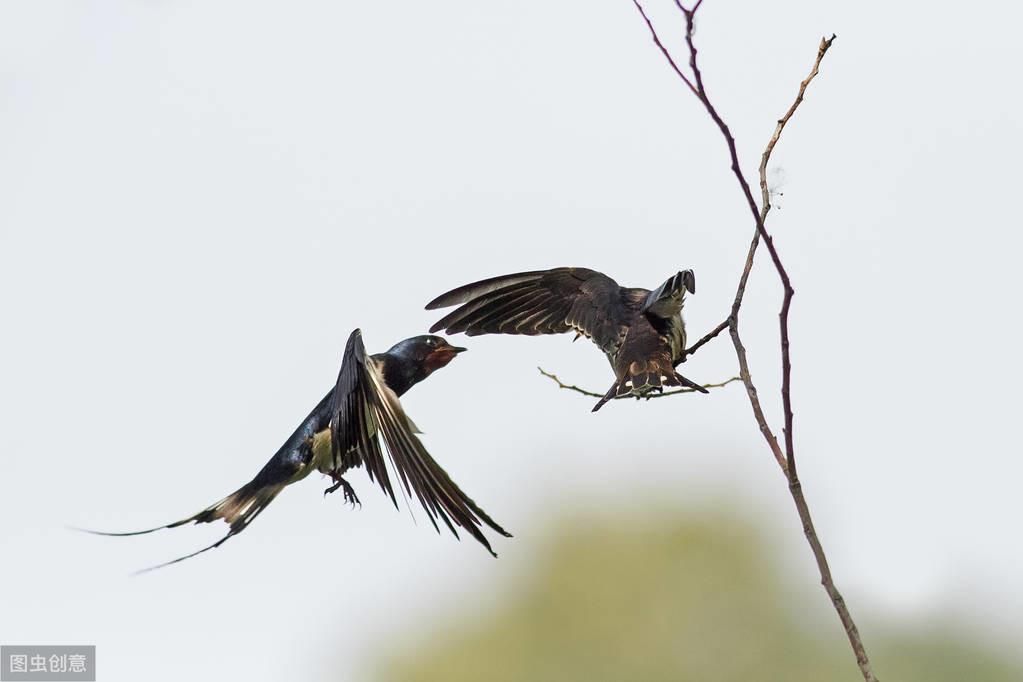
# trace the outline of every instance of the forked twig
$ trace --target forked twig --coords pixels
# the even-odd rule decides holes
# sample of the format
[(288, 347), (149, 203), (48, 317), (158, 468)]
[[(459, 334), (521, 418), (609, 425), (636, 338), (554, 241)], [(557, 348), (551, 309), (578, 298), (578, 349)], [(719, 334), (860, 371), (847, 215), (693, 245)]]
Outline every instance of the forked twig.
[[(807, 87), (819, 71), (820, 64), (835, 38), (822, 39), (814, 65), (806, 79), (802, 81), (796, 99), (782, 118), (778, 120), (775, 131), (762, 156), (759, 169), (762, 205), (759, 209), (739, 163), (735, 142), (730, 130), (709, 99), (698, 63), (698, 52), (693, 39), (695, 14), (703, 0), (688, 8), (675, 1), (685, 20), (685, 40), (689, 53), (690, 77), (680, 70), (661, 40), (638, 0), (633, 0), (649, 30), (655, 43), (686, 86), (700, 101), (724, 137), (731, 161), (731, 167), (756, 223), (756, 230), (749, 249), (727, 324), (737, 355), (740, 371), (757, 423), (779, 465), (785, 474), (807, 538), (818, 566), (822, 582), (844, 627), (865, 682), (877, 682), (857, 627), (841, 595), (835, 586), (825, 553), (817, 536), (797, 472), (794, 449), (789, 326), (789, 313), (794, 290), (774, 243), (764, 224), (771, 207), (766, 177), (767, 164), (784, 128), (802, 101)], [(761, 241), (765, 243), (784, 289), (782, 305), (779, 317), (782, 361), (782, 398), (784, 417), (785, 448), (783, 452), (764, 414), (750, 373), (745, 349), (739, 333), (739, 313), (756, 251)], [(724, 328), (720, 325), (688, 351), (694, 351), (719, 333)]]
[[(566, 384), (556, 375), (546, 371), (541, 367), (537, 367), (540, 373), (554, 381), (559, 388), (572, 391), (586, 396), (604, 398), (605, 394), (586, 390), (576, 385)], [(686, 393), (695, 393), (697, 389), (686, 387), (668, 391), (660, 392), (652, 391), (641, 396), (627, 395), (614, 396), (612, 400), (618, 400), (631, 398), (647, 400), (654, 398), (666, 397)], [(720, 388), (736, 381), (741, 381), (741, 377), (732, 377), (722, 382), (701, 385), (704, 389)]]

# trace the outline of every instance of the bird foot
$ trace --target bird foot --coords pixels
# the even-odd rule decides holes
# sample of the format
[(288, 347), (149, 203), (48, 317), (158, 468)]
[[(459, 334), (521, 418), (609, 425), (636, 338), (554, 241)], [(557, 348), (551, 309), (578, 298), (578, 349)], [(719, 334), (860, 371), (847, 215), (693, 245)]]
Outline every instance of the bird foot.
[(344, 503), (351, 504), (354, 509), (357, 504), (361, 508), (361, 503), (352, 486), (343, 478), (335, 473), (330, 473), (331, 476), (335, 483), (324, 491), (324, 496), (334, 492), (339, 488), (343, 488)]

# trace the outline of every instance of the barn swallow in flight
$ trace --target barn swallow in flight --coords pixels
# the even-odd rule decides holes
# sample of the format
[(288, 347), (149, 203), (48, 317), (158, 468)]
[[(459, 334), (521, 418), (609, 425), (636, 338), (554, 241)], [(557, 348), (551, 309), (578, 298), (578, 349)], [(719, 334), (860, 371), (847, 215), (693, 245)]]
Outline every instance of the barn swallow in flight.
[(494, 333), (532, 335), (574, 332), (589, 338), (605, 353), (615, 373), (616, 381), (592, 410), (597, 411), (611, 398), (632, 394), (638, 396), (668, 386), (684, 386), (706, 393), (706, 389), (679, 374), (674, 368), (684, 360), (686, 333), (681, 313), (686, 292), (695, 293), (695, 278), (692, 270), (679, 271), (655, 290), (622, 287), (606, 274), (583, 268), (562, 267), (549, 270), (518, 273), (495, 277), (462, 286), (439, 296), (425, 307), (429, 310), (460, 305), (432, 326), (431, 333), (444, 330), (449, 334), (464, 332), (470, 336)]
[(319, 403), (254, 478), (238, 490), (191, 517), (149, 530), (125, 533), (90, 532), (103, 535), (126, 536), (143, 534), (191, 523), (208, 523), (223, 519), (230, 527), (229, 533), (211, 546), (152, 568), (174, 564), (217, 547), (245, 529), (285, 487), (308, 476), (314, 469), (332, 477), (334, 483), (324, 494), (343, 488), (346, 502), (359, 503), (351, 485), (342, 476), (348, 469), (364, 466), (371, 480), (375, 480), (398, 508), (395, 493), (377, 435), (381, 435), (400, 483), (407, 495), (415, 494), (436, 530), (438, 516), (458, 538), (455, 526), (463, 528), (496, 557), (480, 527), (482, 522), (501, 535), (511, 537), (467, 496), (425, 449), (415, 434), (420, 432), (404, 412), (398, 398), (464, 350), (437, 336), (418, 336), (401, 341), (386, 352), (367, 356), (359, 329), (354, 330), (348, 339), (336, 385)]

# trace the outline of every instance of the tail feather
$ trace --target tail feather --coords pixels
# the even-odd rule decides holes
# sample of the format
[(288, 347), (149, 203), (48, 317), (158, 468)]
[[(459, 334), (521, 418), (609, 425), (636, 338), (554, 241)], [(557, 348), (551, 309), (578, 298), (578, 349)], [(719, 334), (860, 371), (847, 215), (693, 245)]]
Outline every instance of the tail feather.
[(607, 392), (596, 404), (591, 411), (594, 412), (598, 411), (603, 405), (620, 394), (622, 387), (621, 383), (616, 381)]
[(230, 526), (229, 532), (215, 543), (195, 552), (136, 572), (142, 573), (180, 562), (220, 546), (231, 537), (240, 533), (267, 507), (287, 484), (283, 483), (267, 485), (261, 482), (258, 477), (236, 491), (196, 514), (190, 517), (161, 526), (144, 530), (129, 532), (109, 532), (80, 528), (74, 529), (96, 535), (120, 537), (148, 534), (160, 530), (178, 527), (190, 523), (211, 523), (221, 519)]
[(708, 393), (707, 389), (678, 373), (671, 365), (669, 360), (650, 359), (646, 361), (636, 361), (631, 363), (627, 371), (625, 379), (616, 381), (607, 392), (594, 407), (592, 411), (596, 412), (609, 400), (630, 395), (641, 396), (650, 392), (662, 390), (665, 386), (686, 387), (702, 393)]
[(668, 386), (680, 385), (675, 378), (676, 374), (667, 355), (631, 362), (627, 369), (625, 378), (619, 391), (619, 395), (626, 395), (630, 393), (639, 395)]
[(230, 527), (232, 533), (236, 534), (245, 529), (258, 514), (262, 512), (283, 489), (286, 484), (262, 485), (253, 481), (193, 517), (185, 522), (192, 521), (196, 523), (209, 523), (219, 520), (224, 520)]
[(671, 385), (677, 385), (695, 390), (702, 393), (710, 393), (707, 389), (693, 381), (676, 372), (674, 372), (672, 377), (676, 383)]
[(189, 523), (211, 523), (220, 519), (229, 525), (229, 532), (217, 542), (196, 552), (145, 570), (151, 570), (182, 561), (219, 546), (231, 537), (240, 533), (271, 503), (284, 487), (301, 478), (307, 473), (312, 457), (312, 449), (309, 444), (311, 438), (329, 424), (332, 389), (318, 403), (275, 454), (263, 467), (252, 480), (234, 492), (193, 516), (158, 527), (132, 532), (107, 532), (81, 528), (76, 529), (90, 534), (120, 537), (147, 534), (163, 529), (179, 527)]
[(243, 531), (273, 500), (285, 486), (283, 484), (266, 487), (254, 486), (250, 483), (189, 519), (166, 526), (172, 527), (193, 521), (197, 523), (207, 523), (222, 519), (231, 526), (229, 532), (213, 544), (191, 553), (166, 562), (137, 571), (136, 574), (145, 573), (183, 561), (220, 546), (233, 536)]

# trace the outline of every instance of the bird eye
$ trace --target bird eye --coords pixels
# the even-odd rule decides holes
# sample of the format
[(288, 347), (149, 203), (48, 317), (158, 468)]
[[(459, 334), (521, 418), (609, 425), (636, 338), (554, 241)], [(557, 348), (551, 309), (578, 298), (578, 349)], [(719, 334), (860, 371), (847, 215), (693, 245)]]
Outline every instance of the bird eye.
[(431, 346), (435, 346), (438, 344), (437, 343), (436, 339), (432, 338), (428, 338), (427, 341), (427, 345)]

